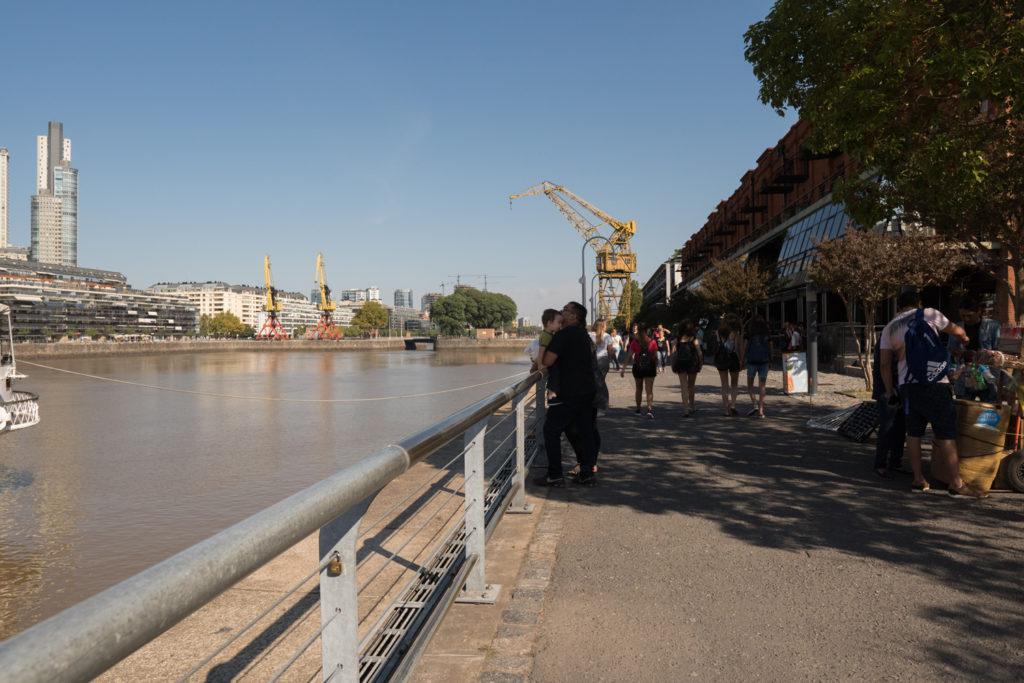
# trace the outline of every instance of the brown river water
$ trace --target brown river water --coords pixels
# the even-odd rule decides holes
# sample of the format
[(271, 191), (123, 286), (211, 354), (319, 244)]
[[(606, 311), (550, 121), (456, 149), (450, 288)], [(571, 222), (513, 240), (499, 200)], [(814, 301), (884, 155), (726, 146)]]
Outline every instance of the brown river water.
[[(18, 364), (28, 377), (18, 387), (40, 394), (41, 424), (0, 436), (0, 639), (5, 638), (191, 545), (395, 441), (514, 381), (510, 380), (434, 396), (355, 403), (273, 402), (191, 395), (94, 380)], [(526, 356), (516, 351), (238, 352), (54, 360), (43, 363), (73, 371), (158, 386), (220, 394), (328, 400), (421, 394), (487, 382), (529, 370)]]

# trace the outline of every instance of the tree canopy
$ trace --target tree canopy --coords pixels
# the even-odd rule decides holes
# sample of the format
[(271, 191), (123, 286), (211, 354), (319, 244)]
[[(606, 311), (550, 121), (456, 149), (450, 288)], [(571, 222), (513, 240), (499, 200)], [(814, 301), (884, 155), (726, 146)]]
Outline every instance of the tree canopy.
[(377, 336), (379, 330), (388, 325), (388, 312), (380, 302), (376, 301), (367, 301), (352, 318), (351, 326), (355, 328), (362, 334), (370, 334), (373, 336)]
[(225, 311), (212, 316), (208, 315), (201, 316), (200, 323), (200, 335), (218, 338), (235, 338), (255, 336), (255, 330), (251, 327), (242, 323), (240, 319), (232, 313)]
[(769, 296), (773, 274), (758, 261), (750, 260), (744, 262), (738, 259), (729, 260), (712, 260), (712, 270), (701, 280), (698, 292), (712, 310), (737, 317), (743, 324), (751, 319), (755, 306), (763, 301)]
[(505, 294), (493, 292), (486, 292), (470, 287), (461, 287), (452, 294), (434, 301), (431, 307), (431, 321), (435, 323), (443, 335), (458, 336), (465, 335), (469, 328), (500, 328), (511, 323), (516, 319), (517, 309), (515, 302)]
[[(928, 225), (945, 235), (975, 243), (997, 242), (1007, 249), (992, 270), (1014, 292), (1018, 317), (1023, 314), (1020, 285), (1024, 271), (1024, 153), (1024, 122), (1020, 110), (1024, 97), (1024, 29), (1019, 0), (908, 2), (904, 0), (777, 0), (765, 19), (752, 25), (745, 35), (746, 55), (761, 83), (760, 98), (780, 112), (792, 107), (813, 126), (810, 141), (813, 151), (843, 150), (861, 167), (835, 190), (859, 224), (868, 226), (895, 215)], [(1007, 265), (1018, 275), (1009, 279)]]
[[(636, 281), (630, 278), (628, 282), (628, 286), (623, 288), (619, 303), (618, 310), (623, 312), (619, 313), (611, 322), (610, 329), (626, 330), (633, 321), (639, 319), (643, 303), (643, 296), (642, 289)], [(627, 302), (630, 315), (628, 320), (625, 313), (627, 309)]]
[[(867, 389), (871, 390), (872, 376), (871, 365), (875, 340), (875, 317), (878, 306), (885, 300), (898, 294), (903, 286), (910, 285), (920, 289), (930, 285), (944, 283), (965, 261), (961, 252), (949, 243), (918, 230), (904, 234), (850, 229), (842, 237), (818, 245), (816, 261), (808, 268), (808, 277), (820, 286), (835, 293), (843, 300), (847, 313), (847, 321), (857, 345), (858, 358)], [(856, 311), (858, 304), (863, 313), (865, 333), (862, 341), (856, 329)]]

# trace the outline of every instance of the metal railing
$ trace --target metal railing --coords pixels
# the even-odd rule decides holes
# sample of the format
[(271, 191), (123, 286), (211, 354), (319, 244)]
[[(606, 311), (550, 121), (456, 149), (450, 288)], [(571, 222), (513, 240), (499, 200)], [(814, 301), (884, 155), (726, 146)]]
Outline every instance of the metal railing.
[[(300, 660), (309, 665), (314, 643), (320, 642), (319, 668), (322, 679), (352, 682), (390, 680), (408, 673), (451, 602), (493, 603), (500, 588), (486, 582), (486, 540), (505, 512), (529, 512), (524, 489), (525, 474), (540, 441), (537, 437), (545, 415), (545, 376), (537, 372), (366, 458), (150, 568), (38, 624), (0, 644), (0, 681), (87, 680), (99, 675), (307, 537), (319, 531), (319, 562), (257, 615), (200, 658), (179, 680), (207, 671), (239, 647), (256, 625), (297, 596), (319, 596), (320, 622), (269, 676), (260, 673), (260, 679), (277, 680)], [(417, 463), (462, 436), (462, 448), (424, 482), (364, 526), (363, 517), (382, 488)], [(360, 600), (371, 589), (380, 599), (360, 616)], [(317, 577), (318, 589), (301, 590)], [(358, 560), (362, 538), (364, 560)], [(506, 413), (491, 423), (507, 405)]]

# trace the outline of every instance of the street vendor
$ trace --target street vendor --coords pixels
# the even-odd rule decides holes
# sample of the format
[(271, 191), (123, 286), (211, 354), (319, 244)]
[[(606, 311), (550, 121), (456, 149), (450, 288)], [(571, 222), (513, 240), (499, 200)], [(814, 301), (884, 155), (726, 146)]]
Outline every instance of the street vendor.
[(958, 338), (951, 337), (948, 346), (951, 356), (960, 366), (953, 374), (955, 395), (959, 398), (989, 402), (996, 402), (998, 389), (996, 377), (987, 365), (975, 363), (975, 354), (981, 350), (998, 350), (999, 344), (1000, 325), (996, 320), (983, 317), (980, 301), (973, 298), (965, 299), (959, 308), (960, 325), (967, 333), (969, 340), (965, 346)]

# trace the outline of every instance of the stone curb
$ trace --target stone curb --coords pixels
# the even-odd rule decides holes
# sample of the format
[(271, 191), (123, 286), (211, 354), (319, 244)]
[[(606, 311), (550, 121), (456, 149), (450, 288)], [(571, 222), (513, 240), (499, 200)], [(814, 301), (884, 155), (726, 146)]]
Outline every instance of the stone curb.
[(557, 549), (569, 503), (549, 496), (545, 499), (541, 516), (527, 550), (526, 557), (512, 590), (512, 597), (508, 606), (501, 615), (501, 623), (489, 650), (479, 681), (483, 683), (524, 683), (530, 679), (538, 637), (538, 625), (557, 554)]

